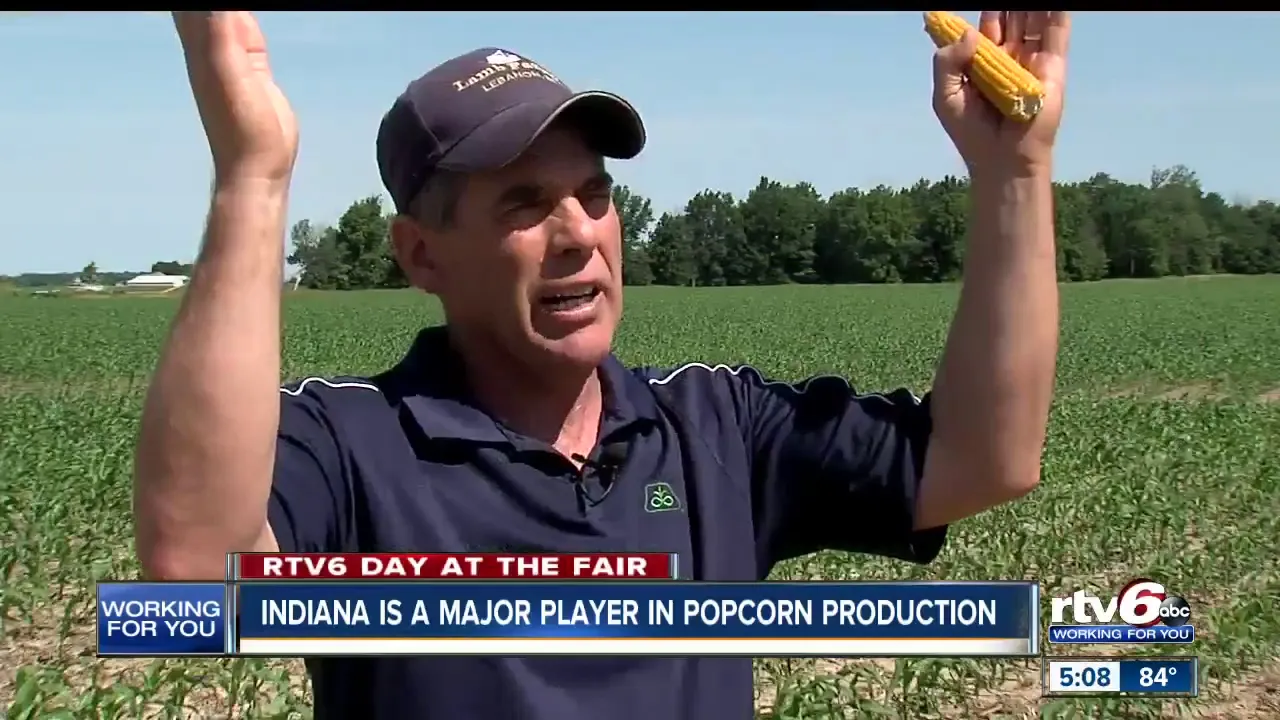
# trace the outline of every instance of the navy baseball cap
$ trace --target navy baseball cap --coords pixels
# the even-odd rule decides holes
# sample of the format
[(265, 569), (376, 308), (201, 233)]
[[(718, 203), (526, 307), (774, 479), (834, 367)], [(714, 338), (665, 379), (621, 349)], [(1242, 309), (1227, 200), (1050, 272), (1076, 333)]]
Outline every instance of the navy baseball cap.
[(398, 212), (404, 212), (435, 170), (474, 172), (500, 168), (515, 160), (553, 121), (562, 118), (580, 128), (588, 145), (605, 157), (628, 160), (639, 154), (645, 143), (645, 129), (637, 111), (621, 97), (602, 91), (572, 92), (559, 78), (534, 61), (500, 48), (482, 48), (451, 59), (411, 83), (383, 118), (376, 141), (380, 175)]

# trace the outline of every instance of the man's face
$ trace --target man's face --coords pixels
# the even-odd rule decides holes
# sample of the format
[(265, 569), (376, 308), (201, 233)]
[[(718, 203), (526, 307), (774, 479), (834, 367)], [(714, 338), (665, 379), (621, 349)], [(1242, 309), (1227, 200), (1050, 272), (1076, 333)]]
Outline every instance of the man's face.
[(553, 127), (541, 135), (517, 161), (499, 170), (467, 176), (452, 223), (445, 229), (428, 230), (415, 223), (416, 252), (405, 253), (403, 239), (397, 239), (397, 254), (411, 282), (441, 298), (449, 322), (469, 338), (538, 365), (551, 361), (594, 367), (608, 354), (622, 308), (621, 231), (611, 199), (612, 182), (599, 155), (590, 151), (575, 131)]

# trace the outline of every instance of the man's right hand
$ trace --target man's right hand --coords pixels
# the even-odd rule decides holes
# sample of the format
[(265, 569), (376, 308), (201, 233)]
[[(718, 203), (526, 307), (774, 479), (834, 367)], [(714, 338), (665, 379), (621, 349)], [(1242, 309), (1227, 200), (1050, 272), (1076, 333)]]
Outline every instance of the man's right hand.
[(138, 555), (147, 578), (166, 580), (212, 580), (224, 576), (227, 552), (270, 551), (278, 547), (267, 516), (281, 416), (280, 371), (281, 297), (288, 190), (297, 149), (298, 135), (293, 113), (270, 75), (262, 33), (248, 12), (174, 12), (174, 19), (184, 52), (189, 79), (213, 157), (216, 177), (204, 238), (191, 278), (153, 376), (141, 419), (135, 467), (134, 527)]
[(172, 15), (183, 48), (189, 81), (210, 146), (218, 182), (261, 181), (287, 184), (291, 176), (298, 147), (298, 131), (296, 120), (287, 100), (272, 78), (264, 37), (255, 18), (248, 12), (174, 11)]

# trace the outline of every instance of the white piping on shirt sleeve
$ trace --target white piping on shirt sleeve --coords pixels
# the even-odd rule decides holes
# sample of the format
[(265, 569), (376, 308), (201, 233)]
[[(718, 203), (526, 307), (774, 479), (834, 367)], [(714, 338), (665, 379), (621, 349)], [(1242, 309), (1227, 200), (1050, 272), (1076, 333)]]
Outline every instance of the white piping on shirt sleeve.
[[(813, 381), (829, 378), (838, 380), (848, 388), (856, 400), (867, 399), (877, 399), (889, 403), (893, 403), (884, 393), (859, 393), (846, 378), (836, 375), (818, 375), (807, 378), (797, 383), (769, 380), (756, 368), (746, 364), (735, 366), (720, 364), (711, 366), (697, 361), (679, 366), (663, 376), (648, 379), (649, 384), (662, 386), (670, 383), (676, 378), (690, 369), (698, 369), (713, 374), (724, 371), (736, 377), (747, 371), (752, 374), (766, 387), (784, 387), (800, 395), (805, 395)], [(922, 401), (913, 391), (907, 389), (915, 404), (919, 405)]]
[(296, 388), (292, 389), (287, 385), (280, 388), (281, 393), (295, 397), (300, 396), (309, 384), (317, 383), (333, 389), (349, 388), (360, 388), (380, 392), (380, 388), (368, 382), (350, 381), (335, 382), (326, 378), (313, 376), (297, 381)]

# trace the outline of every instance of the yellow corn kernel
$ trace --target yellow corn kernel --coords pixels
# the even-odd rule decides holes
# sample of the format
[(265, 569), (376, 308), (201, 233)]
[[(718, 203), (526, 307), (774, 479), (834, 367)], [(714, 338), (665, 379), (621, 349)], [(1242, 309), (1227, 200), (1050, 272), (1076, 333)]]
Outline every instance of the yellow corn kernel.
[[(990, 102), (1005, 116), (1021, 122), (1030, 122), (1043, 107), (1044, 88), (1036, 77), (1005, 51), (982, 34), (968, 74), (969, 79)], [(959, 40), (971, 25), (958, 15), (944, 11), (929, 11), (924, 13), (925, 29), (938, 48), (944, 48)]]

